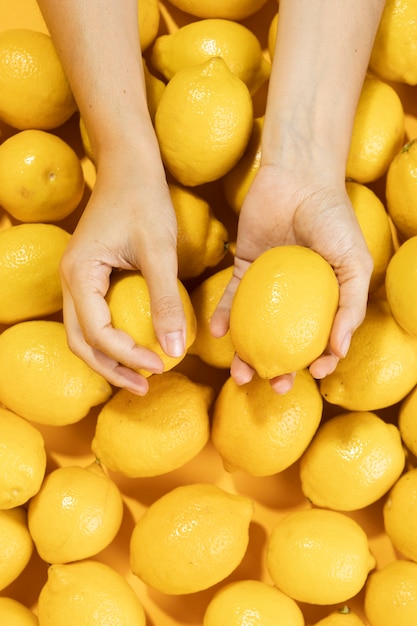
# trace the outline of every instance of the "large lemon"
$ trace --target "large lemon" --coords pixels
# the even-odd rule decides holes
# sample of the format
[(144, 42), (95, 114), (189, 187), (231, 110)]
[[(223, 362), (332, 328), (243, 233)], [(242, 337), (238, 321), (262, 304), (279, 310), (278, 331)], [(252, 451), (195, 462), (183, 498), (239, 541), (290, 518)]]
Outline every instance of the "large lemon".
[(226, 18), (234, 20), (241, 20), (257, 12), (265, 4), (267, 0), (213, 0), (203, 3), (198, 0), (172, 0), (171, 4), (183, 11), (195, 16), (203, 18)]

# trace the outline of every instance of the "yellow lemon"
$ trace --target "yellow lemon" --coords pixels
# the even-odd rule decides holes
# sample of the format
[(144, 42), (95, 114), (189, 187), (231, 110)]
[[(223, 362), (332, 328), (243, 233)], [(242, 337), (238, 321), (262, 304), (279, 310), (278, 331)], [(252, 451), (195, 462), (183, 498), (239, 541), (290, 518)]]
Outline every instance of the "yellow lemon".
[[(165, 354), (158, 341), (152, 322), (150, 305), (149, 292), (146, 281), (140, 272), (126, 271), (120, 271), (112, 280), (106, 298), (111, 314), (112, 322), (115, 328), (121, 329), (130, 334), (139, 345), (146, 347), (158, 354), (164, 363), (165, 372), (170, 370), (181, 361), (184, 356), (178, 357), (171, 357)], [(196, 322), (194, 312), (188, 292), (180, 280), (178, 280), (178, 286), (185, 313), (187, 328), (186, 351), (194, 340), (196, 333)], [(145, 376), (150, 376), (149, 372), (145, 370), (140, 372)]]
[(414, 387), (411, 392), (407, 395), (401, 403), (399, 408), (398, 419), (398, 425), (402, 439), (407, 448), (417, 457), (417, 421), (415, 417), (417, 413), (417, 387)]
[(48, 563), (65, 563), (92, 557), (105, 548), (113, 541), (121, 525), (123, 514), (123, 502), (119, 489), (100, 464), (93, 463), (85, 467), (73, 466), (59, 467), (48, 474), (37, 494), (30, 500), (28, 508), (28, 525), (30, 533), (40, 557)]
[(311, 249), (296, 245), (288, 245), (269, 249), (258, 257), (244, 274), (239, 284), (231, 307), (230, 324), (231, 339), (239, 356), (256, 370), (261, 377), (269, 379), (279, 375), (304, 369), (323, 352), (327, 344), (339, 300), (339, 286), (333, 270), (323, 257)]
[(344, 602), (357, 594), (363, 587), (369, 573), (375, 565), (375, 559), (369, 548), (367, 535), (358, 523), (346, 515), (336, 511), (312, 508), (289, 513), (279, 520), (270, 533), (267, 548), (267, 567), (274, 582), (279, 589), (297, 601), (320, 605), (327, 605)]
[(84, 188), (84, 176), (80, 160), (74, 150), (66, 141), (54, 134), (41, 130), (24, 130), (12, 136), (0, 145), (0, 203), (14, 218), (24, 222), (54, 222), (62, 220), (75, 210), (82, 199)]
[(158, 33), (160, 22), (160, 17), (159, 0), (138, 0), (137, 4), (138, 12), (138, 24), (141, 48), (143, 52), (153, 43)]
[(412, 85), (417, 85), (417, 5), (415, 0), (388, 0), (384, 3), (384, 7), (374, 42), (370, 60), (370, 69), (384, 80), (405, 83)]
[(13, 221), (11, 217), (4, 209), (0, 207), (0, 232), (1, 232), (13, 226)]
[(269, 26), (268, 30), (267, 45), (268, 50), (271, 61), (274, 57), (277, 34), (279, 15), (277, 12), (272, 19)]
[(11, 626), (39, 626), (39, 622), (37, 616), (27, 607), (13, 598), (7, 597), (0, 597), (0, 623)]
[(202, 18), (224, 18), (238, 21), (246, 18), (260, 10), (267, 0), (212, 0), (208, 3), (203, 3), (198, 0), (171, 0), (172, 5), (189, 14)]
[(365, 319), (353, 335), (348, 354), (344, 359), (340, 360), (334, 372), (320, 381), (320, 389), (323, 396), (329, 403), (338, 405), (350, 411), (373, 411), (387, 407), (401, 401), (417, 383), (417, 339), (412, 337), (401, 328), (392, 315), (386, 302), (381, 299), (369, 302)]
[(389, 493), (384, 505), (383, 512), (384, 527), (387, 535), (396, 549), (404, 557), (417, 562), (417, 467), (404, 473), (393, 486)]
[(32, 320), (9, 326), (0, 336), (0, 401), (10, 410), (27, 419), (41, 424), (60, 425), (75, 423), (85, 417), (91, 408), (106, 401), (112, 393), (111, 386), (71, 351), (68, 347), (64, 325), (60, 321)]
[(248, 544), (248, 530), (253, 511), (253, 502), (245, 496), (227, 492), (215, 485), (198, 483), (176, 487), (152, 503), (136, 524), (131, 536), (130, 550), (132, 570), (144, 583), (164, 593), (173, 595), (194, 593), (208, 588), (223, 580), (234, 571), (244, 557)]
[(42, 317), (60, 311), (62, 307), (62, 291), (59, 273), (59, 264), (70, 237), (69, 233), (55, 225), (51, 224), (35, 223), (37, 224), (18, 224), (0, 232), (0, 282), (2, 286), (2, 297), (0, 301), (0, 323), (9, 324), (32, 318)]
[(145, 397), (137, 396), (126, 390), (120, 390), (106, 403), (99, 413), (92, 445), (92, 449), (101, 463), (110, 469), (130, 477), (146, 477), (164, 474), (182, 466), (198, 454), (208, 441), (210, 426), (208, 412), (214, 393), (211, 387), (193, 382), (183, 374), (170, 371), (158, 376), (152, 376), (149, 382), (149, 390)]
[(387, 172), (385, 189), (387, 206), (388, 213), (395, 227), (401, 236), (406, 239), (417, 235), (417, 212), (416, 208), (417, 198), (417, 180), (415, 174), (417, 166), (417, 139), (414, 139), (409, 142), (395, 155), (390, 164)]
[(49, 567), (47, 580), (40, 593), (38, 604), (38, 613), (40, 626), (67, 626), (72, 623), (81, 626), (103, 625), (107, 624), (113, 626), (146, 626), (146, 616), (140, 600), (125, 578), (115, 569), (104, 563), (92, 560), (83, 561), (67, 564), (54, 564)]
[(177, 181), (186, 186), (194, 186), (214, 181), (220, 178), (235, 165), (244, 152), (250, 136), (253, 120), (253, 107), (250, 93), (245, 83), (232, 72), (221, 57), (214, 57), (203, 63), (179, 70), (167, 85), (161, 98), (155, 115), (155, 128), (161, 151), (162, 158), (167, 168)]
[(235, 21), (223, 19), (207, 18), (188, 23), (175, 31), (157, 38), (152, 49), (151, 63), (168, 81), (180, 70), (186, 67), (203, 63), (213, 57), (222, 57), (227, 64), (230, 70), (238, 76), (247, 86), (252, 93), (270, 77), (270, 64), (264, 57), (261, 45), (258, 39), (250, 29)]
[(364, 622), (360, 619), (358, 615), (352, 611), (347, 607), (343, 607), (341, 610), (334, 611), (324, 618), (314, 624), (314, 626), (366, 626)]
[(19, 28), (7, 30), (0, 33), (0, 119), (16, 129), (37, 129), (48, 130), (56, 128), (69, 119), (76, 110), (76, 103), (51, 38), (48, 34), (32, 30)]
[(410, 626), (415, 624), (417, 612), (417, 563), (400, 559), (391, 562), (371, 574), (366, 586), (364, 604), (366, 617), (370, 626)]
[(155, 120), (156, 111), (166, 86), (164, 82), (160, 79), (155, 76), (149, 69), (145, 59), (143, 59), (143, 66), (145, 79), (146, 93), (147, 102), (150, 115), (152, 122), (156, 121)]
[(304, 626), (305, 622), (301, 610), (295, 601), (273, 586), (258, 580), (242, 580), (226, 585), (216, 592), (205, 611), (203, 621), (203, 626), (248, 626), (252, 624), (262, 626), (277, 626), (277, 624), (285, 624), (285, 626)]
[(385, 495), (402, 473), (405, 463), (405, 456), (399, 431), (395, 425), (387, 423), (374, 413), (360, 411), (340, 414), (321, 424), (312, 442), (302, 457), (300, 465), (300, 476), (302, 488), (305, 495), (314, 505), (342, 511), (352, 511), (366, 507)]
[(5, 510), (0, 510), (0, 591), (4, 589), (19, 577), (28, 564), (33, 552), (33, 541), (30, 535), (27, 524), (27, 514), (25, 509), (21, 506)]
[(370, 253), (372, 257), (374, 265), (370, 283), (370, 291), (373, 291), (382, 285), (388, 264), (394, 252), (394, 246), (391, 227), (388, 215), (384, 205), (375, 192), (365, 185), (353, 182), (346, 182), (346, 189)]
[(21, 417), (4, 408), (0, 407), (0, 509), (10, 509), (24, 504), (39, 491), (45, 474), (46, 466), (46, 453), (43, 437), (37, 428)]
[(401, 100), (393, 87), (376, 77), (368, 75), (365, 79), (360, 96), (355, 116), (346, 170), (346, 177), (361, 183), (370, 183), (383, 176), (386, 172), (392, 160), (402, 146), (404, 135), (404, 112)]
[(417, 235), (407, 240), (401, 244), (390, 261), (386, 273), (385, 287), (387, 300), (393, 316), (404, 330), (415, 337), (417, 337), (417, 313), (414, 298), (409, 295), (417, 293)]
[(179, 280), (185, 280), (199, 276), (206, 268), (217, 266), (227, 253), (228, 247), (228, 234), (226, 226), (216, 218), (209, 203), (193, 190), (177, 184), (169, 183), (169, 190), (176, 215), (178, 232), (177, 237), (178, 273)]
[(235, 351), (231, 339), (229, 330), (223, 337), (217, 338), (213, 337), (210, 331), (210, 321), (223, 293), (233, 274), (233, 266), (229, 266), (216, 272), (200, 282), (192, 291), (190, 295), (197, 321), (197, 331), (196, 338), (189, 350), (190, 353), (196, 355), (203, 361), (209, 365), (219, 368), (230, 368)]
[(230, 471), (241, 469), (255, 476), (273, 475), (287, 468), (300, 458), (312, 439), (320, 423), (323, 403), (316, 382), (307, 370), (301, 370), (297, 375), (292, 389), (283, 396), (273, 391), (269, 382), (255, 375), (251, 381), (244, 385), (237, 385), (231, 377), (226, 381), (216, 399), (214, 408), (212, 428), (212, 441), (222, 458), (226, 468)]

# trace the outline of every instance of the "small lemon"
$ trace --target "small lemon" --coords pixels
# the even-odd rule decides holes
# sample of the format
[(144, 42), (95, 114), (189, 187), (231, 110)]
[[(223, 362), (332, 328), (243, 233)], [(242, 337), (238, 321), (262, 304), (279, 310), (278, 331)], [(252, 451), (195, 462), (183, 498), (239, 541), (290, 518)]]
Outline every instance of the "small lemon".
[(160, 22), (160, 17), (159, 0), (138, 0), (137, 4), (138, 12), (138, 24), (141, 48), (143, 52), (153, 43), (158, 33)]
[(385, 495), (402, 473), (405, 463), (405, 456), (399, 431), (395, 425), (387, 423), (374, 413), (357, 411), (338, 415), (321, 424), (312, 442), (301, 459), (300, 474), (302, 489), (305, 495), (314, 505), (344, 511), (352, 511), (366, 507)]
[(160, 475), (180, 467), (197, 455), (208, 441), (210, 428), (208, 412), (214, 393), (211, 387), (193, 382), (186, 376), (177, 372), (170, 371), (158, 376), (151, 376), (149, 383), (149, 390), (145, 397), (137, 396), (126, 390), (120, 390), (105, 404), (98, 415), (92, 449), (101, 463), (110, 469), (131, 477), (143, 477)]
[(393, 87), (376, 77), (367, 74), (364, 81), (355, 116), (346, 170), (346, 177), (361, 183), (370, 183), (383, 176), (386, 172), (392, 160), (402, 146), (404, 135), (404, 126), (405, 120), (403, 106), (400, 98)]
[(333, 270), (323, 257), (311, 249), (296, 245), (288, 245), (268, 249), (256, 259), (242, 277), (233, 300), (230, 317), (230, 331), (232, 341), (239, 356), (256, 370), (261, 377), (269, 379), (279, 375), (304, 369), (323, 352), (327, 344), (339, 300), (339, 286)]
[(370, 59), (370, 69), (384, 80), (405, 83), (412, 85), (417, 85), (417, 3), (413, 0), (386, 0), (375, 38)]
[(72, 623), (81, 626), (105, 625), (118, 626), (146, 626), (146, 616), (140, 600), (133, 589), (124, 577), (116, 570), (107, 564), (92, 560), (83, 561), (67, 564), (52, 564), (48, 570), (48, 578), (39, 595), (38, 612), (40, 626), (67, 626)]
[(248, 17), (260, 10), (267, 0), (212, 0), (208, 3), (203, 3), (198, 0), (171, 0), (171, 4), (183, 11), (197, 17), (204, 18), (224, 18), (238, 21)]
[(417, 235), (417, 212), (416, 208), (417, 198), (417, 180), (415, 174), (417, 166), (417, 139), (414, 139), (409, 142), (395, 155), (390, 164), (387, 172), (385, 189), (387, 206), (388, 213), (395, 227), (402, 237), (406, 239)]
[(324, 618), (314, 624), (314, 626), (366, 626), (365, 624), (359, 616), (348, 608), (344, 606), (341, 610), (334, 611)]
[(70, 118), (77, 108), (73, 95), (52, 40), (48, 34), (28, 29), (19, 28), (6, 30), (0, 33), (0, 119), (16, 129), (36, 129), (49, 130), (58, 127)]
[(365, 590), (364, 604), (366, 617), (370, 626), (411, 626), (416, 623), (417, 609), (417, 563), (400, 559), (391, 562), (371, 574), (367, 583)]
[(216, 399), (214, 407), (212, 429), (212, 440), (226, 467), (230, 471), (241, 469), (255, 476), (273, 475), (287, 468), (300, 458), (312, 439), (319, 425), (322, 415), (322, 399), (316, 383), (308, 370), (302, 370), (297, 373), (292, 389), (285, 396), (275, 393), (267, 380), (262, 379), (255, 375), (251, 381), (244, 385), (238, 385), (231, 377), (225, 382)]
[[(106, 298), (111, 314), (112, 322), (115, 328), (121, 329), (131, 335), (138, 344), (152, 350), (159, 355), (163, 362), (166, 371), (170, 370), (181, 361), (184, 355), (180, 357), (171, 357), (165, 354), (159, 343), (153, 326), (151, 314), (149, 292), (146, 281), (140, 272), (132, 271), (120, 271), (112, 280)], [(188, 292), (180, 280), (178, 280), (178, 287), (185, 313), (187, 330), (186, 345), (186, 351), (194, 340), (196, 333), (196, 322), (194, 312)], [(150, 373), (145, 370), (140, 372), (145, 376), (150, 376)]]
[(399, 478), (390, 491), (384, 505), (383, 514), (385, 532), (394, 546), (401, 554), (404, 557), (417, 562), (417, 467), (406, 472)]
[(28, 564), (33, 552), (33, 541), (30, 535), (27, 524), (27, 514), (25, 509), (21, 506), (5, 510), (0, 510), (0, 591), (4, 589), (19, 577)]
[(401, 403), (399, 408), (398, 419), (398, 425), (402, 439), (407, 448), (417, 457), (417, 422), (416, 418), (417, 412), (417, 387), (414, 387), (411, 392), (407, 395)]
[(152, 503), (136, 524), (132, 533), (130, 548), (132, 570), (144, 583), (164, 593), (173, 595), (194, 593), (208, 588), (223, 580), (234, 571), (244, 557), (248, 544), (248, 531), (253, 512), (253, 502), (245, 496), (227, 492), (213, 484), (188, 484), (173, 489)]
[(59, 264), (70, 238), (69, 233), (55, 225), (51, 224), (35, 223), (37, 224), (18, 224), (0, 232), (0, 282), (2, 286), (2, 297), (0, 301), (0, 323), (9, 324), (29, 319), (42, 317), (60, 311), (62, 307), (62, 291), (59, 273)]
[(221, 57), (213, 57), (203, 63), (179, 70), (166, 86), (157, 109), (155, 119), (155, 128), (161, 151), (162, 158), (167, 168), (177, 181), (186, 186), (194, 186), (214, 181), (220, 178), (235, 165), (243, 153), (249, 140), (253, 121), (253, 107), (250, 93), (245, 83), (232, 72)]
[(27, 419), (41, 424), (60, 425), (75, 423), (85, 417), (91, 408), (102, 403), (110, 397), (112, 390), (106, 380), (95, 372), (70, 350), (67, 343), (64, 325), (60, 321), (32, 320), (10, 326), (0, 334), (0, 401), (10, 410)]
[(335, 404), (350, 411), (375, 411), (395, 404), (403, 399), (417, 383), (417, 340), (404, 331), (394, 319), (386, 302), (382, 300), (369, 301), (365, 319), (353, 335), (348, 355), (338, 363), (336, 369), (320, 382), (321, 393), (330, 404)]
[(46, 471), (46, 454), (44, 440), (39, 430), (23, 418), (0, 406), (0, 509), (10, 509), (24, 504), (39, 491)]
[(393, 316), (405, 331), (417, 338), (417, 313), (414, 298), (409, 295), (417, 293), (417, 234), (401, 244), (390, 261), (386, 272), (385, 287), (387, 300)]
[(82, 199), (84, 188), (84, 178), (81, 162), (73, 148), (59, 136), (42, 130), (23, 130), (8, 139), (0, 145), (0, 203), (14, 218), (24, 222), (54, 222), (62, 220), (75, 210)]
[(346, 189), (360, 227), (374, 264), (370, 282), (370, 291), (373, 291), (383, 284), (385, 277), (385, 273), (389, 262), (394, 252), (394, 246), (391, 227), (388, 215), (384, 205), (375, 192), (365, 185), (350, 181), (346, 183)]
[(170, 194), (176, 215), (178, 232), (177, 237), (178, 273), (179, 280), (185, 280), (199, 276), (205, 269), (218, 265), (227, 252), (229, 239), (226, 226), (216, 218), (209, 203), (192, 189), (177, 184), (169, 183)]
[(320, 605), (327, 605), (344, 602), (357, 594), (365, 584), (368, 575), (375, 565), (375, 559), (369, 548), (367, 535), (358, 523), (346, 515), (336, 511), (312, 508), (290, 512), (279, 520), (271, 532), (267, 546), (267, 567), (274, 582), (279, 589), (297, 601)]
[(268, 626), (277, 626), (277, 624), (285, 624), (285, 626), (304, 626), (305, 622), (301, 610), (295, 601), (273, 586), (258, 580), (241, 580), (227, 584), (216, 592), (205, 611), (203, 621), (203, 626), (247, 626), (251, 625)]
[(228, 330), (225, 335), (219, 338), (213, 337), (210, 330), (210, 321), (223, 293), (233, 274), (233, 266), (229, 266), (214, 273), (202, 281), (192, 290), (190, 295), (197, 321), (197, 331), (196, 338), (189, 350), (190, 353), (196, 355), (203, 361), (209, 365), (219, 368), (230, 368), (235, 351), (230, 336), (230, 331)]
[(0, 623), (9, 626), (39, 626), (39, 622), (37, 616), (27, 607), (13, 598), (7, 597), (0, 597)]

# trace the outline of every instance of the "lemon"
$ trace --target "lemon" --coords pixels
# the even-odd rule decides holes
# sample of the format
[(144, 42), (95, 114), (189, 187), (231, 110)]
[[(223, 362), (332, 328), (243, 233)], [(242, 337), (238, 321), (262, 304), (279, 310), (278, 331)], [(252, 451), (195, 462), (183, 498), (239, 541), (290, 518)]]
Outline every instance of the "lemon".
[(415, 0), (387, 0), (385, 3), (373, 46), (370, 59), (370, 69), (384, 80), (417, 85), (417, 5)]
[(205, 269), (218, 265), (228, 251), (228, 234), (226, 226), (216, 218), (209, 203), (191, 189), (177, 184), (169, 183), (170, 194), (176, 215), (178, 232), (177, 237), (178, 273), (179, 280), (185, 280), (199, 276)]
[(417, 422), (415, 418), (417, 411), (417, 387), (414, 387), (412, 391), (408, 394), (400, 404), (398, 416), (398, 425), (402, 439), (407, 448), (417, 457)]
[(253, 502), (245, 496), (227, 492), (216, 485), (195, 483), (174, 488), (153, 502), (136, 523), (131, 536), (130, 550), (132, 570), (144, 583), (161, 592), (174, 595), (192, 593), (206, 589), (220, 582), (233, 572), (244, 557), (248, 544), (248, 530), (253, 512)]
[[(153, 326), (151, 314), (149, 292), (146, 281), (140, 272), (126, 271), (120, 271), (112, 280), (106, 298), (110, 310), (113, 326), (130, 334), (139, 345), (146, 347), (158, 354), (164, 363), (165, 372), (170, 370), (184, 358), (185, 354), (179, 357), (171, 357), (165, 354), (159, 343)], [(196, 322), (194, 312), (188, 292), (180, 280), (178, 280), (178, 287), (186, 318), (187, 334), (185, 346), (186, 351), (194, 340), (196, 333)], [(150, 372), (141, 369), (141, 375), (150, 376)]]
[(322, 399), (316, 383), (308, 370), (301, 370), (296, 377), (292, 389), (285, 395), (276, 394), (268, 382), (255, 375), (250, 382), (244, 385), (238, 385), (231, 377), (226, 381), (216, 399), (214, 407), (212, 429), (212, 441), (222, 458), (226, 468), (230, 471), (241, 469), (255, 476), (273, 475), (287, 468), (300, 458), (312, 439), (319, 425), (322, 415)]
[(403, 144), (405, 116), (401, 100), (393, 87), (376, 77), (367, 74), (365, 78), (356, 111), (346, 169), (346, 177), (361, 183), (370, 183), (382, 177), (386, 172), (392, 160)]
[(385, 282), (386, 296), (389, 305), (393, 316), (405, 331), (417, 338), (417, 312), (411, 294), (417, 293), (417, 234), (401, 244), (390, 261), (387, 269)]
[(250, 29), (235, 21), (225, 19), (207, 18), (188, 23), (171, 33), (159, 36), (156, 40), (152, 49), (151, 63), (168, 81), (180, 70), (187, 67), (203, 63), (213, 57), (222, 57), (227, 64), (230, 70), (244, 82), (253, 94), (270, 76), (270, 63), (264, 58), (262, 48), (258, 39)]
[(1, 443), (0, 452), (0, 509), (10, 509), (24, 504), (39, 491), (46, 471), (46, 453), (43, 437), (37, 428), (21, 417), (4, 408), (0, 407), (0, 439)]
[(0, 232), (9, 228), (13, 225), (13, 221), (11, 217), (4, 209), (0, 207)]
[(87, 560), (68, 564), (52, 564), (48, 570), (48, 578), (39, 595), (38, 612), (40, 626), (67, 626), (72, 623), (81, 626), (103, 625), (120, 626), (146, 626), (146, 617), (142, 605), (133, 589), (122, 575), (113, 568), (104, 563), (92, 560)]
[(365, 626), (365, 623), (358, 616), (358, 615), (346, 607), (344, 607), (338, 611), (334, 611), (324, 618), (314, 624), (314, 626)]
[(138, 24), (141, 48), (144, 52), (153, 43), (158, 33), (160, 22), (159, 0), (138, 0), (137, 4), (138, 12)]
[(6, 30), (0, 33), (0, 119), (16, 129), (36, 129), (49, 130), (58, 127), (70, 118), (77, 108), (72, 92), (51, 38), (48, 34), (28, 29), (19, 28)]
[(366, 616), (370, 626), (410, 626), (415, 624), (417, 612), (417, 563), (399, 559), (389, 563), (371, 574), (366, 586), (364, 603)]
[(375, 565), (375, 560), (369, 548), (367, 535), (358, 523), (343, 513), (325, 509), (312, 509), (289, 512), (276, 523), (270, 534), (267, 546), (267, 567), (274, 582), (279, 589), (297, 601), (321, 605), (327, 605), (344, 602), (357, 594), (365, 584), (368, 575)]
[(180, 467), (197, 455), (203, 449), (209, 438), (210, 425), (208, 412), (214, 393), (211, 387), (193, 382), (186, 376), (180, 373), (170, 371), (158, 376), (152, 376), (149, 382), (149, 390), (146, 396), (137, 396), (126, 390), (120, 390), (105, 404), (98, 415), (92, 449), (100, 461), (108, 468), (130, 477), (143, 477), (160, 475)]
[(230, 368), (235, 351), (230, 336), (230, 331), (228, 330), (225, 335), (219, 338), (213, 337), (210, 330), (210, 321), (223, 293), (233, 274), (233, 266), (228, 266), (214, 273), (202, 281), (192, 290), (190, 295), (192, 304), (195, 312), (197, 323), (197, 332), (195, 340), (189, 350), (190, 353), (196, 355), (203, 361), (209, 365), (219, 368)]
[(0, 145), (0, 203), (14, 218), (24, 222), (54, 222), (62, 220), (75, 210), (82, 199), (84, 188), (84, 176), (80, 160), (72, 147), (60, 137), (49, 132), (41, 130), (23, 130), (9, 138)]
[(393, 486), (389, 493), (384, 505), (383, 511), (384, 527), (387, 535), (396, 549), (404, 557), (417, 562), (417, 467), (404, 473)]
[(319, 428), (312, 442), (301, 459), (300, 474), (302, 489), (305, 495), (314, 505), (344, 511), (354, 511), (368, 506), (386, 494), (402, 473), (405, 463), (405, 456), (398, 427), (388, 423), (374, 413), (357, 411), (338, 415), (323, 423)]
[(155, 115), (155, 127), (163, 160), (167, 168), (177, 181), (186, 186), (194, 186), (214, 181), (220, 178), (235, 165), (243, 153), (249, 140), (253, 121), (253, 107), (250, 93), (245, 83), (232, 72), (221, 57), (214, 57), (198, 65), (187, 67), (177, 72), (167, 85), (161, 98)]
[(59, 264), (70, 238), (69, 233), (55, 225), (51, 224), (35, 223), (37, 224), (18, 224), (0, 232), (0, 282), (2, 286), (2, 297), (0, 301), (0, 323), (9, 324), (32, 318), (42, 317), (60, 311), (62, 307), (62, 291), (59, 273)]
[(277, 34), (279, 15), (279, 13), (276, 13), (270, 22), (268, 30), (267, 39), (267, 47), (271, 61), (274, 57)]
[(28, 564), (33, 552), (33, 541), (30, 535), (27, 524), (27, 515), (26, 510), (20, 506), (10, 509), (4, 510), (0, 510), (0, 591), (4, 589), (19, 577)]
[(147, 103), (150, 115), (152, 122), (154, 122), (157, 108), (166, 86), (164, 82), (153, 74), (149, 69), (145, 59), (143, 59), (143, 65), (145, 80), (146, 93)]
[(394, 246), (391, 227), (388, 215), (384, 205), (375, 192), (365, 185), (359, 183), (348, 181), (346, 184), (346, 189), (374, 264), (370, 282), (370, 291), (373, 291), (383, 284), (385, 277), (385, 273), (389, 262), (394, 252)]
[(238, 21), (246, 18), (252, 15), (261, 9), (267, 0), (211, 0), (210, 3), (203, 3), (198, 0), (171, 0), (172, 5), (189, 14), (202, 18), (224, 18)]
[(67, 344), (65, 329), (63, 323), (55, 321), (39, 320), (33, 320), (18, 323), (4, 330), (0, 337), (0, 401), (10, 410), (27, 419), (41, 424), (60, 425), (74, 423), (85, 417), (91, 408), (104, 402), (111, 395), (112, 389), (105, 379), (96, 373), (70, 350)]
[(364, 321), (354, 333), (347, 356), (338, 362), (336, 370), (320, 381), (320, 391), (329, 404), (335, 404), (350, 411), (375, 411), (395, 404), (403, 399), (417, 383), (417, 341), (402, 329), (394, 319), (386, 302), (382, 300), (376, 300), (369, 303)]
[(39, 626), (39, 622), (37, 616), (28, 608), (21, 603), (14, 599), (9, 597), (0, 597), (0, 623), (11, 626)]
[(233, 344), (240, 357), (255, 369), (260, 377), (270, 379), (279, 375), (304, 369), (323, 352), (327, 344), (339, 300), (339, 287), (334, 271), (324, 258), (311, 249), (296, 245), (288, 245), (268, 249), (255, 260), (242, 277), (233, 300), (230, 317), (230, 331)]
[(296, 602), (274, 587), (259, 580), (241, 580), (227, 584), (216, 592), (205, 611), (203, 621), (203, 626), (249, 626), (250, 624), (262, 626), (277, 626), (277, 624), (285, 624), (285, 626), (304, 626), (305, 622), (301, 611)]
[(79, 121), (79, 126), (80, 136), (83, 148), (86, 155), (92, 162), (94, 164), (96, 164), (96, 160), (94, 152), (84, 119), (81, 115)]
[(395, 227), (402, 237), (406, 239), (417, 235), (417, 212), (416, 208), (417, 198), (417, 180), (415, 174), (417, 166), (417, 139), (414, 139), (409, 142), (395, 155), (390, 164), (387, 172), (385, 193), (388, 213)]

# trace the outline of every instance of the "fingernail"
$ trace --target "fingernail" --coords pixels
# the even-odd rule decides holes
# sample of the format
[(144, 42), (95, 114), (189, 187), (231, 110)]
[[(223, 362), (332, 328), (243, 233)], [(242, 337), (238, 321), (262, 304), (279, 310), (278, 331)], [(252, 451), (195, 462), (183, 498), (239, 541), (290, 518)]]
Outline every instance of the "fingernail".
[(179, 357), (183, 355), (184, 351), (184, 342), (182, 332), (178, 331), (168, 333), (165, 337), (166, 346), (167, 354), (172, 357)]
[(341, 346), (341, 356), (343, 359), (346, 355), (349, 349), (351, 341), (351, 334), (347, 334), (344, 338), (342, 343)]

